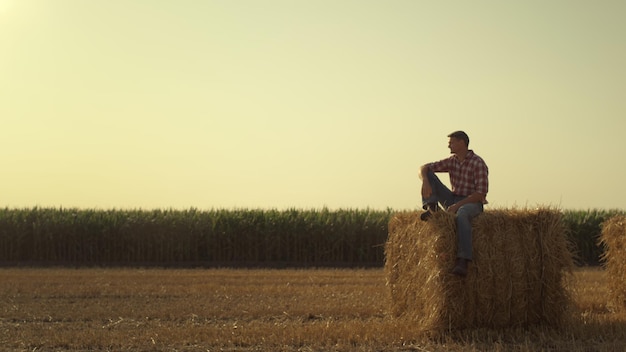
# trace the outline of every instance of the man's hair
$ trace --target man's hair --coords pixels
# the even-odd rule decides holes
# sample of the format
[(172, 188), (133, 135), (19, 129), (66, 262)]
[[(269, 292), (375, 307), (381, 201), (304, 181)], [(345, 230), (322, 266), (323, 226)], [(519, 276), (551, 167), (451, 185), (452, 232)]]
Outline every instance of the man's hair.
[(464, 141), (467, 147), (468, 145), (469, 147), (469, 138), (467, 134), (463, 131), (456, 131), (448, 135), (448, 137), (459, 139)]

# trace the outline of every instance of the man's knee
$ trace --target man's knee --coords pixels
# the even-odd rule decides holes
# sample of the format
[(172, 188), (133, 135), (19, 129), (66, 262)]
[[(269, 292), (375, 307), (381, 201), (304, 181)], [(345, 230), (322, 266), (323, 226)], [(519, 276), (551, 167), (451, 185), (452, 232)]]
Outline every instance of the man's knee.
[(478, 215), (482, 212), (482, 206), (478, 204), (470, 203), (472, 204), (467, 204), (462, 206), (457, 210), (456, 217), (460, 219), (465, 219), (470, 220), (474, 217)]

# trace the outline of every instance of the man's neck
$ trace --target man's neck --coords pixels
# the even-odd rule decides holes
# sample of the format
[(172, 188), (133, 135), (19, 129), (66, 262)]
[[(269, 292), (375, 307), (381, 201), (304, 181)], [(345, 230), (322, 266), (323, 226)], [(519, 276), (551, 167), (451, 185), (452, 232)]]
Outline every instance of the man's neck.
[(469, 150), (465, 149), (467, 150), (464, 150), (460, 151), (455, 154), (456, 156), (461, 162), (465, 160), (466, 157), (469, 152)]

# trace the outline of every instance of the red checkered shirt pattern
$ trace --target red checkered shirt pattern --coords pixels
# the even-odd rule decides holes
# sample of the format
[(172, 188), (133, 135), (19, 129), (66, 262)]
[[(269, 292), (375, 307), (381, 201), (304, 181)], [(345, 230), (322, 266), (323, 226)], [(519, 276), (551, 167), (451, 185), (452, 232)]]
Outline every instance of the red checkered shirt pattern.
[[(482, 158), (477, 155), (470, 149), (462, 163), (455, 154), (450, 157), (430, 164), (431, 168), (434, 172), (448, 172), (453, 193), (460, 196), (468, 196), (476, 192), (486, 195), (488, 191), (488, 167)], [(488, 203), (484, 197), (482, 202)]]

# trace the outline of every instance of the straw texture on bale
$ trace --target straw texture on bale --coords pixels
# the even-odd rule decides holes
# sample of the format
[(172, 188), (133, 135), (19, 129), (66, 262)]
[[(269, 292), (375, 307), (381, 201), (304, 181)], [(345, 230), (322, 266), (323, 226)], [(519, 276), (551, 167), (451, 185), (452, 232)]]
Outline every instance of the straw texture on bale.
[(602, 229), (600, 238), (600, 242), (604, 248), (604, 252), (602, 256), (608, 280), (607, 288), (609, 292), (608, 297), (608, 305), (617, 310), (626, 310), (626, 216), (622, 215), (616, 215), (605, 221), (602, 225)]
[(549, 209), (530, 210), (488, 210), (473, 220), (473, 238), (474, 260), (470, 263), (467, 277), (461, 278), (450, 274), (456, 259), (457, 236), (454, 216), (442, 211), (435, 214), (426, 222), (421, 221), (417, 212), (395, 214), (389, 222), (389, 235), (385, 248), (385, 274), (391, 298), (391, 311), (396, 316), (405, 318), (424, 331), (439, 332), (456, 329), (485, 327), (489, 328), (527, 326), (533, 324), (560, 325), (568, 308), (570, 298), (564, 285), (574, 265), (561, 214), (557, 211)]

